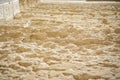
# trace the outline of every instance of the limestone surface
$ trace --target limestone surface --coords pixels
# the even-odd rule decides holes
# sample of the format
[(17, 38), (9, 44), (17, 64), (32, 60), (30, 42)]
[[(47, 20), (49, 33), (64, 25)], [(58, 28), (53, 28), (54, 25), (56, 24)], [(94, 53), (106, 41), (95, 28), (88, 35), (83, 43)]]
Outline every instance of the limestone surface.
[(42, 3), (36, 6), (24, 10), (19, 14), (14, 17), (14, 20), (8, 21), (0, 21), (0, 80), (120, 80), (120, 3), (106, 3), (102, 4), (98, 3), (66, 3), (61, 4), (57, 3), (56, 4), (50, 3), (51, 4), (46, 3)]

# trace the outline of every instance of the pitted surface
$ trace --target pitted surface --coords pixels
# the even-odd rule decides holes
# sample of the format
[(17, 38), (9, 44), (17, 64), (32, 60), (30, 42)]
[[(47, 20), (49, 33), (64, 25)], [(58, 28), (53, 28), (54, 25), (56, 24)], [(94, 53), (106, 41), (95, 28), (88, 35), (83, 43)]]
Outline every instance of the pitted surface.
[(77, 3), (75, 4), (40, 4), (35, 7), (25, 10), (21, 13), (16, 16), (14, 21), (7, 22), (7, 24), (2, 24), (0, 27), (0, 80), (120, 80), (120, 5), (116, 3), (112, 4), (87, 4)]

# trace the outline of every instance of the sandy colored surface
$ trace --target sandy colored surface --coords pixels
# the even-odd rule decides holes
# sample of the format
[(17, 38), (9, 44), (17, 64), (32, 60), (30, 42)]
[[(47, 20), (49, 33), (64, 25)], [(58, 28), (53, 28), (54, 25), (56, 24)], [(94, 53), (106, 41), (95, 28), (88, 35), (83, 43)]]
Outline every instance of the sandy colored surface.
[(14, 21), (7, 22), (3, 21), (0, 22), (0, 80), (120, 80), (120, 3), (108, 4), (87, 4), (83, 3), (75, 4), (70, 4), (40, 4), (35, 7), (25, 10), (21, 13), (16, 16), (15, 17)]

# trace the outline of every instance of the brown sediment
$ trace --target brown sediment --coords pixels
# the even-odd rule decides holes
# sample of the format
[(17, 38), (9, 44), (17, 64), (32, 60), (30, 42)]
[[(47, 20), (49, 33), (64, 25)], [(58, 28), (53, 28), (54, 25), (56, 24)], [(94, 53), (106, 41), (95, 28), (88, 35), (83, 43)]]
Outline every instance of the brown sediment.
[(90, 80), (88, 79), (95, 80), (99, 79), (104, 80), (119, 80), (120, 70), (120, 39), (119, 41), (120, 33), (119, 7), (118, 3), (107, 4), (109, 3), (102, 4), (96, 3), (97, 4), (88, 3), (90, 4), (80, 3), (76, 3), (52, 4), (40, 3), (40, 4), (30, 8), (24, 10), (19, 14), (15, 16), (14, 20), (6, 22), (7, 21), (0, 22), (0, 80)]

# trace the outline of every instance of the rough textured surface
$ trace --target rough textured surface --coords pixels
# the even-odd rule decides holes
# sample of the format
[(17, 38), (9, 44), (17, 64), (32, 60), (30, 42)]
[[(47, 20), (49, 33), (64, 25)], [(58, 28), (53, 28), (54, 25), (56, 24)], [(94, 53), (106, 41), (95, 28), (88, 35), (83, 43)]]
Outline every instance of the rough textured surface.
[(21, 11), (25, 9), (27, 9), (31, 7), (36, 6), (38, 3), (39, 5), (40, 0), (19, 0), (19, 4), (20, 4)]
[(15, 17), (14, 21), (6, 22), (1, 22), (0, 31), (0, 80), (120, 80), (120, 3), (108, 4), (86, 4), (78, 3), (80, 4), (70, 4), (40, 4), (35, 7), (25, 10), (21, 13), (16, 16)]

